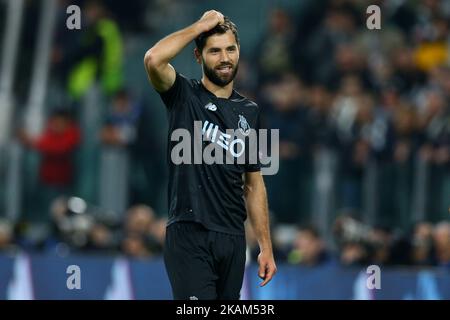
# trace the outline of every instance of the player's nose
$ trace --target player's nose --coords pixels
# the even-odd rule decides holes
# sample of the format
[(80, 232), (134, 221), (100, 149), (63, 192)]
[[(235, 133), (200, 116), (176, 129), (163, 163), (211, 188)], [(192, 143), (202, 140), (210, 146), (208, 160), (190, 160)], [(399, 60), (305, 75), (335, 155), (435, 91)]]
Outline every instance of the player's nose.
[(225, 63), (230, 62), (230, 57), (227, 51), (225, 49), (223, 52), (222, 50), (220, 57), (220, 61), (221, 63)]

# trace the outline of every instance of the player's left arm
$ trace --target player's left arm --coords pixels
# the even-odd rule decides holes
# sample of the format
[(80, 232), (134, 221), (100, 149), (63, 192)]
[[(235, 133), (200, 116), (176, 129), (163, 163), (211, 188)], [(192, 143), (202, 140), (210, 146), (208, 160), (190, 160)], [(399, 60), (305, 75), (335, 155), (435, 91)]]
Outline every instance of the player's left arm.
[(258, 274), (263, 280), (260, 286), (266, 285), (276, 273), (277, 269), (274, 259), (270, 233), (267, 196), (266, 190), (263, 178), (260, 171), (254, 172), (246, 172), (245, 177), (245, 185), (244, 187), (247, 211), (248, 216), (258, 241), (260, 252), (258, 259), (259, 269)]

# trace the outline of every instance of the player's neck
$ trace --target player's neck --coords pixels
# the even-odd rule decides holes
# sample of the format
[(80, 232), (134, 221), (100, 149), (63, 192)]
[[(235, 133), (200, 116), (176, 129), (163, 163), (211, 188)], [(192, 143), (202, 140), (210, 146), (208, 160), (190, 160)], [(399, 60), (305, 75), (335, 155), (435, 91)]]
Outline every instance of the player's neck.
[(201, 81), (204, 87), (209, 91), (215, 95), (216, 97), (221, 98), (228, 99), (232, 95), (233, 87), (233, 82), (235, 81), (231, 81), (230, 83), (223, 87), (217, 85), (210, 81), (207, 77), (203, 75)]

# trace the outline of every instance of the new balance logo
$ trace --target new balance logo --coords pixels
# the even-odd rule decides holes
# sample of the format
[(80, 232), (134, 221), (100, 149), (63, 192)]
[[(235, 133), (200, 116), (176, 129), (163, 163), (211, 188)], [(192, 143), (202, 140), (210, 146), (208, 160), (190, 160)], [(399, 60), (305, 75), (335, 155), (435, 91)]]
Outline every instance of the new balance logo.
[(210, 102), (211, 103), (209, 103), (206, 105), (205, 106), (206, 109), (211, 111), (215, 111), (217, 110), (217, 106), (214, 104)]

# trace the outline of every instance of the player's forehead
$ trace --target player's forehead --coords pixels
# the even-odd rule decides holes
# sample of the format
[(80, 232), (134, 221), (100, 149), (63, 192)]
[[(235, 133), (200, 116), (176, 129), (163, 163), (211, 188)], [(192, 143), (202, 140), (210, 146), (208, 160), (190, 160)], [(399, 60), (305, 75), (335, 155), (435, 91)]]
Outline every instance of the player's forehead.
[(234, 45), (235, 46), (237, 47), (238, 45), (236, 41), (236, 37), (235, 36), (231, 30), (227, 30), (224, 34), (215, 34), (208, 37), (206, 41), (204, 49), (215, 48), (226, 48)]

